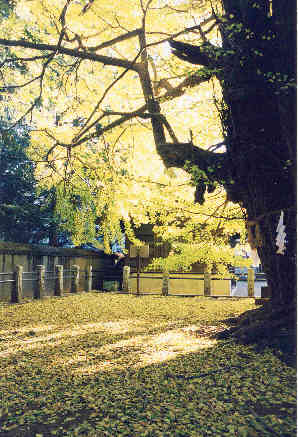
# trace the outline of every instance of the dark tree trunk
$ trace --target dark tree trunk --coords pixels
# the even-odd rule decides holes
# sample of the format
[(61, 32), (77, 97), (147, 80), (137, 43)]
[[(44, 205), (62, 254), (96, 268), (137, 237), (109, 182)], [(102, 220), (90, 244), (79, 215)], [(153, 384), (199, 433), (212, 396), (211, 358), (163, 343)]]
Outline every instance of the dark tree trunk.
[[(234, 50), (238, 55), (232, 66), (228, 61), (219, 75), (223, 89), (223, 94), (226, 107), (223, 111), (223, 123), (226, 130), (228, 142), (227, 154), (231, 162), (231, 180), (235, 183), (227, 189), (231, 199), (240, 202), (247, 211), (248, 225), (252, 234), (259, 231), (259, 238), (254, 239), (272, 294), (272, 303), (274, 307), (292, 302), (295, 298), (296, 282), (296, 222), (295, 205), (296, 199), (295, 152), (294, 94), (290, 87), (283, 90), (279, 84), (280, 77), (285, 77), (283, 87), (293, 78), (295, 59), (293, 43), (289, 44), (289, 36), (294, 39), (295, 27), (289, 35), (289, 27), (293, 22), (290, 8), (284, 12), (283, 28), (278, 20), (269, 15), (269, 3), (263, 0), (259, 2), (259, 8), (253, 8), (244, 3), (231, 0), (223, 0), (225, 10), (229, 16), (233, 14), (235, 22), (243, 23), (243, 31), (238, 32), (234, 37), (222, 26), (223, 49)], [(286, 248), (284, 254), (277, 254), (276, 237), (276, 229), (282, 210), (285, 216)], [(248, 39), (245, 29), (249, 29), (254, 33), (254, 37)], [(268, 35), (276, 35), (273, 39), (267, 40)], [(284, 116), (288, 112), (288, 121)], [(269, 81), (272, 76), (273, 83)]]
[[(173, 41), (172, 46), (176, 55), (186, 61), (217, 69), (216, 75), (221, 83), (223, 91), (223, 103), (221, 111), (222, 122), (226, 139), (227, 151), (222, 156), (220, 175), (216, 166), (217, 159), (214, 154), (206, 157), (202, 154), (192, 161), (200, 168), (206, 170), (206, 162), (214, 167), (210, 177), (224, 182), (230, 200), (238, 202), (246, 209), (249, 234), (258, 252), (271, 289), (273, 310), (283, 305), (294, 305), (296, 300), (296, 112), (295, 74), (296, 38), (294, 2), (284, 1), (272, 1), (272, 11), (268, 0), (258, 0), (251, 2), (247, 0), (222, 0), (227, 21), (222, 21), (220, 26), (223, 44), (221, 49), (205, 43), (197, 47)], [(286, 248), (283, 254), (277, 254), (276, 237), (276, 229), (283, 210), (286, 236)], [(177, 156), (173, 162), (178, 162)]]

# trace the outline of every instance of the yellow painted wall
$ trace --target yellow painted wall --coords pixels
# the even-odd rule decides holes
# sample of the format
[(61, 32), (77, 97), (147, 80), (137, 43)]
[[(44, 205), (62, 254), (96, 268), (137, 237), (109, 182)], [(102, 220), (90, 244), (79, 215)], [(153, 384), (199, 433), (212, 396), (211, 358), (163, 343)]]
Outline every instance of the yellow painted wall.
[[(200, 274), (186, 273), (179, 273), (175, 274), (170, 274), (169, 289), (169, 294), (179, 294), (200, 295), (204, 295), (204, 275)], [(140, 292), (149, 293), (161, 293), (162, 285), (162, 273), (140, 273)], [(231, 296), (231, 280), (213, 279), (211, 289), (211, 295), (226, 296)], [(130, 279), (130, 285), (133, 293), (137, 292), (137, 283), (136, 274), (134, 273)]]

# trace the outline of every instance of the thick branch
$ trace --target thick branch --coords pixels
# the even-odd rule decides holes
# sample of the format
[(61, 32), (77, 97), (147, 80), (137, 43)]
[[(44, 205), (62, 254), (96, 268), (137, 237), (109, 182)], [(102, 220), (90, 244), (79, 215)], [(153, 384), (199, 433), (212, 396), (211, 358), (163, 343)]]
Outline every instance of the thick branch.
[(212, 72), (208, 73), (206, 73), (203, 75), (193, 74), (185, 78), (180, 84), (175, 87), (172, 87), (172, 89), (168, 89), (166, 93), (161, 96), (158, 97), (158, 100), (162, 101), (167, 100), (169, 100), (173, 98), (178, 97), (184, 94), (186, 88), (192, 88), (198, 85), (211, 79), (212, 75)]
[(191, 63), (213, 68), (220, 65), (220, 61), (222, 49), (215, 46), (208, 42), (204, 42), (201, 46), (196, 46), (178, 41), (170, 40), (169, 43), (173, 50), (173, 54), (180, 59)]
[(226, 165), (227, 158), (225, 153), (215, 153), (207, 151), (195, 146), (191, 143), (167, 143), (159, 145), (159, 152), (166, 167), (173, 167), (184, 168), (187, 161), (188, 161), (193, 165), (197, 166), (204, 171), (210, 180), (222, 181), (227, 178)]
[(87, 59), (102, 63), (106, 65), (111, 65), (129, 69), (132, 70), (139, 71), (138, 64), (121, 59), (87, 52), (75, 49), (71, 49), (63, 47), (59, 47), (55, 45), (39, 43), (33, 43), (29, 41), (23, 40), (12, 40), (0, 39), (0, 45), (7, 46), (28, 48), (34, 50), (44, 51), (44, 50), (67, 55), (83, 59)]
[[(148, 63), (148, 56), (146, 46), (146, 40), (144, 26), (145, 28), (145, 23), (143, 23), (143, 31), (139, 35), (139, 39), (141, 54), (141, 59), (142, 63), (140, 64), (139, 75), (141, 85), (143, 92), (144, 98), (149, 112), (155, 114), (155, 113), (160, 114), (160, 106), (158, 100), (155, 98), (150, 77)], [(157, 150), (158, 150), (160, 144), (165, 142), (166, 140), (162, 122), (159, 115), (151, 117), (151, 122), (152, 126), (154, 139)]]
[(168, 121), (165, 116), (161, 114), (160, 117), (161, 115), (162, 122), (166, 128), (169, 134), (172, 139), (173, 142), (177, 143), (178, 141), (178, 140), (173, 129)]

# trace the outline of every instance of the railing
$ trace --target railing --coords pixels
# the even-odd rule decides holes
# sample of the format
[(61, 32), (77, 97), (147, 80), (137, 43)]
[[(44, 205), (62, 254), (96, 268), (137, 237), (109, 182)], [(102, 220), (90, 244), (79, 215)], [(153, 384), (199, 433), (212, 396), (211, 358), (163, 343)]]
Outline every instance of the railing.
[(11, 285), (10, 294), (10, 302), (15, 304), (23, 301), (24, 282), (32, 282), (32, 297), (35, 299), (42, 299), (46, 294), (46, 285), (52, 282), (51, 286), (54, 296), (62, 296), (65, 291), (65, 284), (70, 280), (70, 285), (69, 289), (70, 293), (76, 293), (83, 289), (88, 292), (92, 290), (93, 280), (97, 281), (98, 289), (103, 290), (103, 281), (118, 281), (120, 285), (122, 282), (122, 272), (118, 271), (114, 272), (101, 270), (93, 270), (90, 264), (86, 270), (80, 270), (80, 266), (74, 265), (69, 269), (64, 269), (62, 265), (55, 265), (54, 271), (46, 271), (44, 265), (36, 265), (35, 271), (23, 272), (23, 265), (17, 265), (14, 272), (4, 272), (0, 273), (0, 284), (7, 284)]
[[(52, 283), (50, 288), (54, 296), (62, 296), (66, 290), (66, 282), (70, 283), (68, 289), (70, 293), (77, 293), (81, 290), (90, 291), (93, 289), (104, 290), (104, 281), (115, 281), (119, 284), (118, 289), (123, 293), (133, 293), (132, 288), (132, 281), (137, 281), (136, 294), (146, 294), (141, 291), (145, 280), (151, 280), (154, 285), (156, 294), (160, 294), (164, 296), (175, 293), (170, 285), (180, 280), (193, 281), (196, 292), (190, 295), (214, 296), (218, 294), (214, 291), (214, 284), (220, 285), (224, 291), (218, 295), (226, 297), (231, 296), (228, 285), (231, 286), (232, 277), (226, 278), (217, 277), (209, 272), (206, 272), (202, 275), (190, 273), (175, 274), (163, 273), (142, 273), (138, 275), (130, 272), (130, 266), (124, 266), (123, 273), (119, 270), (93, 270), (90, 264), (86, 270), (80, 270), (79, 265), (74, 265), (69, 269), (64, 269), (62, 265), (55, 265), (54, 271), (45, 271), (45, 265), (37, 265), (35, 271), (29, 272), (23, 272), (23, 265), (17, 265), (14, 272), (6, 272), (0, 273), (0, 284), (8, 284), (12, 285), (10, 293), (10, 302), (15, 303), (22, 302), (23, 298), (23, 287), (25, 281), (32, 281), (32, 297), (35, 299), (40, 299), (46, 296), (46, 285)], [(253, 269), (248, 269), (247, 284), (248, 282), (248, 297), (254, 297), (254, 285), (255, 277)], [(261, 297), (270, 297), (268, 287), (263, 287)], [(182, 284), (180, 294), (188, 295), (187, 290), (184, 294)], [(96, 287), (92, 286), (96, 281)]]
[[(125, 266), (123, 274), (123, 292), (141, 294), (160, 294), (165, 295), (173, 294), (213, 296), (217, 296), (232, 297), (232, 289), (231, 285), (233, 277), (224, 278), (214, 275), (207, 271), (203, 274), (189, 273), (170, 273), (165, 272), (153, 273), (143, 273), (131, 272), (129, 266)], [(248, 269), (247, 282), (247, 297), (254, 297), (255, 281), (255, 274), (253, 269)], [(179, 287), (179, 281), (181, 285)]]

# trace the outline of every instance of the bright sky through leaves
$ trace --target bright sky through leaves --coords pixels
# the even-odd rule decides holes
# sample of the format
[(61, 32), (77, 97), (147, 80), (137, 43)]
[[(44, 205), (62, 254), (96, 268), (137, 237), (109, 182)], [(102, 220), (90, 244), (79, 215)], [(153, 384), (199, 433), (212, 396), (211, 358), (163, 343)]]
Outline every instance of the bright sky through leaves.
[[(66, 227), (72, 231), (74, 242), (78, 243), (94, 239), (94, 220), (99, 217), (107, 251), (111, 239), (118, 235), (120, 219), (125, 220), (128, 234), (131, 220), (136, 224), (161, 221), (164, 230), (180, 234), (181, 222), (186, 224), (184, 241), (194, 243), (195, 252), (201, 251), (200, 259), (215, 251), (209, 250), (214, 242), (222, 251), (227, 251), (227, 237), (236, 231), (243, 232), (243, 213), (237, 206), (225, 202), (223, 189), (219, 186), (208, 198), (204, 206), (193, 205), (194, 189), (186, 172), (180, 169), (166, 169), (156, 150), (156, 129), (151, 124), (153, 105), (159, 105), (157, 123), (161, 124), (167, 142), (193, 142), (207, 149), (223, 140), (216, 104), (222, 96), (217, 81), (199, 77), (199, 69), (192, 69), (171, 55), (167, 39), (176, 37), (195, 42), (206, 37), (219, 44), (211, 12), (203, 2), (173, 1), (168, 2), (132, 0), (127, 4), (120, 1), (100, 2), (67, 1), (63, 4), (50, 0), (20, 1), (8, 19), (2, 19), (0, 39), (18, 41), (7, 50), (2, 46), (1, 57), (5, 65), (2, 78), (2, 87), (13, 87), (1, 102), (3, 110), (8, 104), (13, 119), (26, 121), (32, 127), (30, 156), (38, 162), (37, 176), (45, 186), (58, 186), (58, 212), (66, 219)], [(218, 217), (238, 218), (240, 220), (219, 221)], [(202, 223), (205, 235), (198, 231)]]

